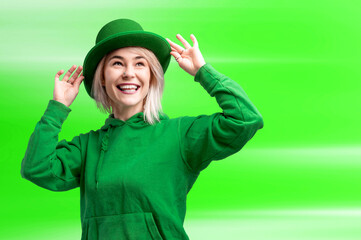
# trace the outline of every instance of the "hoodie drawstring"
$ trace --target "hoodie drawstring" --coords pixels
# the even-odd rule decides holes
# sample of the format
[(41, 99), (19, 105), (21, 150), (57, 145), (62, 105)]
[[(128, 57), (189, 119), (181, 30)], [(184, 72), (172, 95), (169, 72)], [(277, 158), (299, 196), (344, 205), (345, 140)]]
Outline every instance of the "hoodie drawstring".
[(109, 136), (112, 129), (112, 128), (113, 127), (109, 126), (106, 133), (105, 134), (102, 139), (102, 142), (100, 156), (96, 170), (96, 179), (95, 177), (96, 185), (96, 190), (98, 189), (99, 175), (101, 168), (105, 152), (107, 151)]

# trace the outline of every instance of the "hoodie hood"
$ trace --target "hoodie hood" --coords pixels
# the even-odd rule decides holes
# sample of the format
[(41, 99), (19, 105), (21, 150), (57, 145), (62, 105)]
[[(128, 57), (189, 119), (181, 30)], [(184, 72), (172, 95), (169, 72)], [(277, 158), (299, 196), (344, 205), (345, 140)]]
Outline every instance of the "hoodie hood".
[[(140, 128), (145, 127), (150, 125), (149, 123), (144, 120), (144, 115), (143, 111), (135, 114), (131, 117), (125, 121), (115, 118), (113, 113), (109, 115), (107, 119), (106, 118), (105, 123), (101, 128), (102, 131), (106, 131), (101, 140), (102, 144), (101, 143), (101, 148), (100, 155), (96, 171), (96, 175), (95, 179), (96, 183), (96, 190), (98, 189), (98, 185), (99, 175), (102, 164), (104, 157), (105, 152), (107, 151), (109, 138), (113, 129), (113, 128), (122, 126), (126, 124), (133, 128)], [(163, 113), (158, 115), (160, 120), (165, 120), (170, 118), (165, 114)]]
[[(141, 112), (134, 114), (134, 115), (125, 121), (115, 118), (113, 113), (109, 115), (105, 122), (105, 123), (101, 128), (101, 130), (106, 130), (111, 126), (115, 127), (124, 125), (125, 124), (129, 125), (133, 127), (138, 128), (150, 125), (150, 124), (145, 121), (144, 120), (144, 113), (142, 112)], [(160, 120), (169, 119), (169, 117), (165, 114), (163, 112), (163, 115), (161, 114), (158, 115), (160, 119)]]

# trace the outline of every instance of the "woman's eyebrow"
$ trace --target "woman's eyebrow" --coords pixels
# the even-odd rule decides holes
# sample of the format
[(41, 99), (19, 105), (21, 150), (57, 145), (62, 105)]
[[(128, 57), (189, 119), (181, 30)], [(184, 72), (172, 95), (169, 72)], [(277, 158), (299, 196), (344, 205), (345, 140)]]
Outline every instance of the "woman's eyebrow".
[[(114, 59), (112, 58), (117, 58), (123, 60), (124, 60), (124, 57), (115, 55), (116, 56), (112, 56), (109, 60)], [(137, 56), (132, 59), (142, 59), (140, 58), (146, 59), (142, 56)]]

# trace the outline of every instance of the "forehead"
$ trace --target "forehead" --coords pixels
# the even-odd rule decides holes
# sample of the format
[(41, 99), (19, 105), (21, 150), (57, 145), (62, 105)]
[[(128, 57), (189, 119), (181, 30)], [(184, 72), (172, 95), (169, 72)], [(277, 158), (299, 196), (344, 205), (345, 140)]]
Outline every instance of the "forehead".
[(121, 48), (114, 50), (108, 54), (108, 59), (109, 59), (114, 56), (120, 56), (126, 59), (132, 59), (137, 56), (141, 56), (144, 57), (137, 48), (131, 47), (124, 47), (126, 48)]

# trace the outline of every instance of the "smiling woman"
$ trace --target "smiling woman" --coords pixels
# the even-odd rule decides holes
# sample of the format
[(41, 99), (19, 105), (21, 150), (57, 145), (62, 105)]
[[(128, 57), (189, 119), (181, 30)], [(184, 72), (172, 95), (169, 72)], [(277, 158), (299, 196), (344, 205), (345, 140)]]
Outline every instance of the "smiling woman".
[[(80, 187), (80, 203), (82, 233), (81, 240), (120, 240), (144, 240), (189, 239), (183, 225), (186, 213), (186, 202), (188, 194), (200, 173), (213, 161), (223, 159), (239, 151), (263, 125), (263, 118), (239, 84), (215, 69), (203, 59), (195, 36), (191, 34), (192, 46), (180, 35), (176, 35), (184, 47), (177, 44), (154, 33), (144, 31), (138, 23), (128, 19), (117, 19), (105, 25), (98, 34), (96, 44), (88, 53), (84, 61), (84, 85), (87, 92), (109, 115), (100, 129), (76, 136), (70, 141), (62, 140), (58, 143), (58, 135), (64, 122), (71, 110), (69, 107), (77, 95), (82, 80), (81, 67), (70, 77), (76, 66), (72, 67), (59, 82), (60, 70), (55, 76), (54, 98), (50, 100), (47, 109), (31, 135), (21, 168), (21, 175), (41, 187), (54, 191), (64, 191)], [(171, 119), (162, 112), (161, 101), (164, 85), (164, 76), (172, 55), (181, 69), (190, 74), (207, 92), (211, 97), (215, 97), (222, 111), (210, 115), (186, 116)]]
[[(111, 114), (113, 108), (115, 117), (124, 120), (134, 115), (135, 113), (144, 111), (144, 120), (152, 124), (159, 120), (159, 113), (163, 114), (161, 102), (164, 86), (164, 75), (162, 67), (153, 52), (143, 47), (126, 47), (114, 50), (103, 57), (100, 61), (96, 69), (93, 82), (91, 93), (93, 95), (98, 107), (101, 111)], [(119, 89), (119, 85), (125, 84), (134, 84), (139, 87), (135, 90), (136, 95), (134, 97), (132, 90), (123, 90)], [(114, 87), (120, 90), (122, 94), (115, 90)], [(133, 108), (129, 108), (136, 105), (133, 101), (137, 102), (137, 106)], [(105, 81), (106, 78), (110, 80)], [(122, 116), (119, 114), (125, 114)]]

